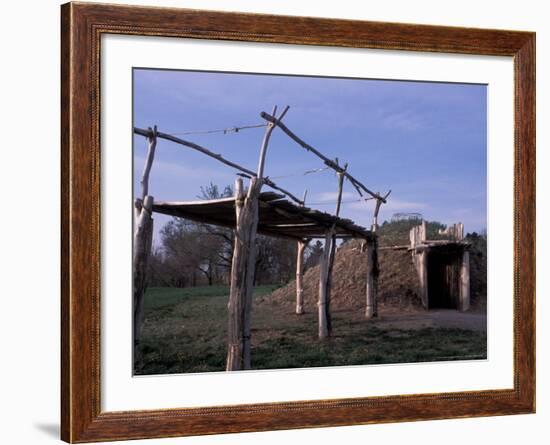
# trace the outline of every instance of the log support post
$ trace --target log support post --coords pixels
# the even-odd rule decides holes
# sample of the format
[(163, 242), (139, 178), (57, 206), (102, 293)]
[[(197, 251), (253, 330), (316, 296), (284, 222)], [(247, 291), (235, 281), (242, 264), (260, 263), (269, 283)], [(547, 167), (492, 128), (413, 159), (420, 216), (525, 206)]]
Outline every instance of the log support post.
[(378, 244), (376, 236), (371, 239), (367, 240), (366, 246), (367, 252), (367, 266), (366, 289), (366, 306), (365, 317), (368, 319), (377, 317), (378, 313), (378, 307), (377, 303), (378, 297), (378, 279), (379, 275), (378, 252)]
[(134, 211), (133, 267), (133, 329), (134, 351), (134, 361), (139, 360), (139, 344), (143, 319), (144, 297), (147, 286), (147, 275), (149, 260), (152, 248), (153, 226), (152, 210), (154, 200), (152, 196), (149, 196), (149, 178), (154, 158), (157, 141), (157, 127), (155, 126), (150, 132), (148, 139), (148, 148), (146, 160), (141, 181), (141, 199), (136, 199)]
[(251, 179), (248, 191), (245, 195), (241, 178), (238, 178), (235, 185), (236, 199), (235, 203), (236, 215), (235, 242), (232, 261), (230, 293), (228, 305), (228, 346), (226, 367), (227, 371), (251, 369), (250, 337), (251, 333), (251, 314), (256, 251), (256, 238), (258, 222), (258, 197), (261, 191), (262, 181), (256, 178)]
[(429, 309), (428, 279), (428, 249), (423, 249), (423, 250), (415, 254), (414, 257), (419, 278), (420, 286), (420, 294), (422, 305), (425, 309)]
[[(270, 137), (276, 125), (288, 111), (288, 105), (275, 121), (268, 124), (260, 149), (258, 167), (256, 175), (251, 177), (247, 194), (243, 190), (242, 178), (237, 178), (235, 185), (235, 202), (236, 214), (235, 243), (232, 260), (230, 294), (228, 305), (228, 347), (226, 365), (226, 371), (251, 369), (251, 315), (253, 292), (256, 255), (256, 241), (259, 216), (259, 205), (258, 200), (263, 183), (271, 183), (268, 178), (264, 178), (265, 161)], [(273, 116), (276, 112), (276, 107), (273, 108)]]
[(373, 217), (372, 232), (376, 232), (378, 228), (378, 217), (381, 205), (386, 202), (387, 198), (391, 194), (391, 190), (390, 190), (382, 197), (378, 191), (376, 201)]
[[(330, 307), (330, 300), (332, 272), (336, 251), (336, 228), (333, 224), (326, 233), (323, 254), (321, 258), (320, 269), (319, 294), (318, 301), (318, 335), (321, 340), (331, 335), (332, 329)], [(339, 217), (343, 190), (343, 183), (347, 168), (347, 163), (342, 170), (337, 172), (338, 182), (338, 194), (335, 215)], [(335, 163), (338, 164), (337, 158)]]
[(147, 287), (147, 272), (152, 243), (153, 227), (152, 209), (153, 203), (153, 197), (147, 195), (144, 201), (136, 200), (135, 206), (139, 216), (137, 220), (134, 234), (133, 263), (133, 312), (134, 359), (139, 358), (139, 343), (143, 318), (144, 295)]
[(324, 339), (330, 336), (331, 332), (330, 299), (330, 260), (333, 241), (334, 227), (332, 227), (327, 232), (325, 238), (325, 244), (319, 267), (320, 267), (319, 295), (318, 300), (318, 336), (320, 339)]
[(296, 314), (300, 315), (304, 314), (303, 299), (303, 285), (304, 263), (304, 252), (308, 242), (307, 240), (297, 241), (297, 250), (296, 273)]
[(470, 306), (470, 266), (469, 251), (465, 248), (462, 254), (462, 258), (460, 272), (460, 287), (459, 296), (460, 300), (459, 309), (462, 311), (467, 311)]
[[(309, 240), (302, 240), (297, 242), (297, 250), (296, 273), (296, 314), (300, 315), (304, 314), (303, 301), (303, 284), (304, 262), (304, 253), (308, 243), (309, 243)], [(306, 199), (307, 195), (307, 188), (303, 195), (301, 207), (305, 206)]]

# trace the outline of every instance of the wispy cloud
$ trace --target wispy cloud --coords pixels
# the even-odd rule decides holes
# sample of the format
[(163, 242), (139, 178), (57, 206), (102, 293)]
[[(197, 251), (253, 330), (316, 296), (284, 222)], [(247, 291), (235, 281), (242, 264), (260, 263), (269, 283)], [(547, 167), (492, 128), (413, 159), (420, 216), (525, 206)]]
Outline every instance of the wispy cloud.
[[(336, 192), (322, 192), (316, 195), (315, 196), (315, 201), (323, 202), (327, 202), (336, 201), (338, 197), (338, 193)], [(343, 192), (342, 195), (342, 200), (353, 199), (351, 198), (357, 197), (357, 194), (356, 194), (349, 192)]]
[[(211, 178), (224, 178), (231, 179), (235, 176), (231, 175), (230, 171), (225, 172), (218, 169), (211, 169), (197, 166), (189, 167), (181, 164), (155, 159), (151, 172), (151, 175), (161, 175), (165, 177), (177, 179), (196, 180), (207, 181)], [(145, 159), (137, 155), (134, 159), (134, 167), (136, 176), (141, 176), (142, 169), (145, 163)]]
[[(159, 71), (136, 73), (134, 106), (136, 126), (156, 123), (166, 132), (218, 128), (262, 122), (258, 111), (270, 111), (272, 104), (292, 106), (285, 117), (286, 125), (306, 141), (327, 155), (349, 163), (349, 172), (375, 191), (394, 190), (380, 212), (380, 221), (398, 212), (422, 213), (427, 219), (445, 222), (463, 221), (470, 230), (485, 226), (486, 210), (486, 88), (482, 86), (370, 80), (353, 80)], [(192, 199), (198, 194), (200, 186), (213, 182), (220, 186), (233, 183), (233, 171), (185, 150), (165, 149), (159, 144), (152, 173), (152, 184), (155, 194), (164, 199)], [(310, 190), (306, 201), (323, 210), (334, 211), (336, 198), (336, 179), (332, 172), (316, 175), (287, 175), (319, 166), (318, 161), (300, 149), (280, 131), (276, 131), (269, 149), (266, 170), (280, 185), (298, 195), (305, 189)], [(189, 139), (222, 153), (236, 162), (254, 168), (263, 129), (231, 134), (190, 135)], [(341, 215), (370, 226), (375, 201), (357, 202), (358, 196), (348, 182), (344, 187)], [(143, 159), (136, 159), (136, 182), (141, 175)], [(142, 140), (136, 147), (135, 155), (145, 157)]]
[[(420, 202), (401, 200), (397, 199), (393, 199), (392, 200), (390, 196), (387, 203), (382, 205), (382, 210), (387, 211), (391, 211), (395, 212), (402, 211), (418, 211), (427, 209), (429, 207), (426, 203)], [(359, 209), (364, 209), (364, 203), (360, 202), (350, 204), (350, 208)]]
[(396, 129), (410, 131), (415, 131), (421, 129), (425, 127), (425, 122), (419, 115), (415, 113), (410, 110), (404, 110), (393, 113), (388, 113), (383, 116), (381, 120), (382, 125), (386, 128), (391, 129)]

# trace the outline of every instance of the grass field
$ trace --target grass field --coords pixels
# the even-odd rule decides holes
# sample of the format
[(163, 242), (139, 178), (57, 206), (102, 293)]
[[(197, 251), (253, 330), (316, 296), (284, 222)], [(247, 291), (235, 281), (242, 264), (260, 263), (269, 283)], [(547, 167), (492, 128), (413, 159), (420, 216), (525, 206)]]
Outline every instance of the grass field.
[[(259, 304), (255, 301), (252, 318), (252, 369), (264, 369), (394, 363), (486, 358), (486, 332), (451, 328), (398, 329), (394, 326), (388, 327), (376, 321), (366, 321), (360, 311), (341, 311), (333, 313), (333, 335), (329, 340), (320, 342), (317, 337), (317, 317), (313, 307), (304, 315), (299, 316), (289, 312), (288, 306), (265, 302)], [(135, 365), (135, 373), (139, 375), (225, 371), (228, 287), (222, 286), (210, 286), (183, 289), (169, 288), (150, 288), (145, 295), (145, 315), (141, 344), (141, 359)], [(270, 293), (275, 286), (260, 286), (255, 289), (255, 298)]]

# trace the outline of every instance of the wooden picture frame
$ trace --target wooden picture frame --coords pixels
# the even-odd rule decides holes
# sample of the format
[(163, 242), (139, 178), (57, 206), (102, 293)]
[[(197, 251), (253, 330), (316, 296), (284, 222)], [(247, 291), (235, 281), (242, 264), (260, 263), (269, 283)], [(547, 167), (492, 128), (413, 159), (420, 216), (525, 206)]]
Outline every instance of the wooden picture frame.
[[(61, 256), (61, 335), (61, 438), (70, 443), (314, 427), (530, 413), (535, 412), (535, 33), (525, 32), (281, 16), (69, 2), (61, 7), (61, 85), (61, 171), (62, 233)], [(514, 389), (322, 400), (125, 412), (102, 412), (100, 401), (100, 139), (100, 39), (103, 34), (117, 34), (311, 45), (487, 55), (512, 56), (514, 60), (515, 91), (514, 252), (514, 323)]]

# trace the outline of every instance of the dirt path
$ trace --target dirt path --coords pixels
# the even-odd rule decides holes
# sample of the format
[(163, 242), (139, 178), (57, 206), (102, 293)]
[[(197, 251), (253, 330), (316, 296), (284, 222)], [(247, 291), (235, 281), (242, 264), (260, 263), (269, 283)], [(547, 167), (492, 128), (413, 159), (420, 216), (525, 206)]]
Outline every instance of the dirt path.
[(404, 329), (443, 328), (453, 328), (470, 330), (475, 331), (486, 331), (487, 325), (487, 320), (485, 312), (461, 312), (454, 310), (436, 310), (407, 312), (405, 313), (391, 310), (381, 311), (378, 319), (373, 320), (380, 329)]

